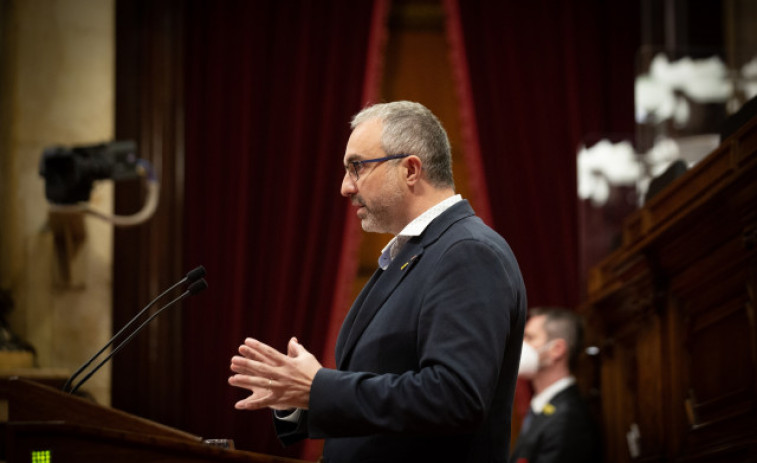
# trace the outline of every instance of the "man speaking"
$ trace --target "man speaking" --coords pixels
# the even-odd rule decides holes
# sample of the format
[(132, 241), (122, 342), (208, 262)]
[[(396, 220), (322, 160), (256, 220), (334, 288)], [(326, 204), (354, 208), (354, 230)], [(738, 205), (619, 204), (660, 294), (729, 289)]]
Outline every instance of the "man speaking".
[(285, 354), (255, 339), (247, 338), (232, 361), (230, 384), (253, 392), (235, 405), (239, 409), (273, 408), (278, 435), (285, 445), (306, 437), (325, 439), (323, 460), (328, 463), (389, 462), (507, 462), (513, 397), (526, 318), (526, 293), (517, 262), (506, 241), (478, 218), (467, 201), (455, 194), (449, 140), (439, 120), (421, 104), (403, 101), (369, 106), (354, 117), (343, 161), (345, 172), (340, 194), (350, 199), (365, 231), (394, 234), (378, 259), (378, 268), (354, 302), (342, 326), (335, 349), (337, 369), (327, 369), (293, 337)]

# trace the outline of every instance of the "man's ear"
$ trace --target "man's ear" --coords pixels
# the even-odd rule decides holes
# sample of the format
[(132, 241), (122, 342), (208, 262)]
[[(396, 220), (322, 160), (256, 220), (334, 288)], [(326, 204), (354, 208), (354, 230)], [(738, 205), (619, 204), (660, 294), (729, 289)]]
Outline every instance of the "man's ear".
[(422, 162), (418, 156), (412, 155), (403, 160), (405, 165), (406, 173), (406, 180), (409, 185), (412, 185), (416, 183), (420, 180), (422, 171)]
[(562, 338), (554, 339), (553, 344), (550, 349), (550, 350), (555, 358), (560, 358), (564, 356), (567, 357), (568, 355), (568, 345), (566, 340)]

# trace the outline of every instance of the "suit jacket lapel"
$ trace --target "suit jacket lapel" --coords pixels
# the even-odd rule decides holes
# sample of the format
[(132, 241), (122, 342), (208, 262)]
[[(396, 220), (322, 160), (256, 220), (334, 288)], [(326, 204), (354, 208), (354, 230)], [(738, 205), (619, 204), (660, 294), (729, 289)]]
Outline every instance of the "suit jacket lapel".
[[(426, 247), (438, 239), (441, 234), (454, 223), (463, 218), (475, 215), (468, 202), (464, 200), (454, 205), (430, 223), (422, 235), (409, 240), (389, 267), (381, 275), (381, 270), (377, 271), (353, 304), (344, 323), (337, 342), (336, 354), (337, 367), (343, 370), (347, 366), (351, 352), (360, 336), (378, 311), (402, 280), (414, 268), (416, 263), (421, 257)], [(381, 277), (379, 282), (377, 274)]]
[[(345, 335), (341, 351), (337, 356), (337, 368), (343, 368), (347, 365), (351, 351), (367, 326), (384, 303), (404, 277), (411, 271), (415, 263), (423, 252), (423, 248), (418, 241), (411, 239), (402, 249), (400, 253), (381, 276), (380, 281), (373, 285), (362, 298), (358, 297), (345, 320), (345, 324), (342, 330)], [(407, 263), (407, 265), (399, 265), (400, 262)], [(350, 326), (347, 321), (351, 321)]]
[(357, 315), (367, 296), (375, 285), (384, 272), (379, 267), (374, 273), (371, 278), (362, 289), (359, 295), (353, 303), (344, 320), (337, 339), (335, 349), (335, 358), (337, 366), (341, 365), (342, 361), (345, 344), (352, 330)]

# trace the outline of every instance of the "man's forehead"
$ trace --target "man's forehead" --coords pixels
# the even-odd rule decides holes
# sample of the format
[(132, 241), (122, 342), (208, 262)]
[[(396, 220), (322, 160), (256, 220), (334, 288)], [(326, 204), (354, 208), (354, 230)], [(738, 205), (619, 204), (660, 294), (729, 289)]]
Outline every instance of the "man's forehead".
[(375, 143), (380, 140), (382, 129), (382, 121), (379, 119), (371, 119), (361, 123), (354, 128), (350, 136), (350, 142), (355, 143)]
[(381, 149), (381, 128), (382, 122), (378, 119), (371, 119), (360, 124), (353, 129), (347, 144), (344, 157), (344, 162), (349, 163), (350, 161), (359, 160), (375, 156), (376, 152)]
[(529, 318), (525, 327), (530, 330), (541, 330), (543, 329), (546, 318), (544, 315), (536, 315)]

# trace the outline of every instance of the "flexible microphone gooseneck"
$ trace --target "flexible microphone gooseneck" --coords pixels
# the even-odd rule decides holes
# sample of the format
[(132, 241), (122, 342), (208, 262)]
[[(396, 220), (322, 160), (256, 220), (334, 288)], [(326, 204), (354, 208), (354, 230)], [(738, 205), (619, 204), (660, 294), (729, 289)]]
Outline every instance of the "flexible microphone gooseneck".
[(192, 295), (199, 293), (208, 287), (208, 285), (205, 279), (201, 279), (191, 284), (184, 293), (159, 309), (142, 323), (119, 344), (114, 348), (112, 352), (108, 355), (98, 364), (80, 381), (71, 389), (70, 393), (73, 394), (95, 373), (129, 342), (137, 334), (155, 318), (162, 312), (176, 303)]
[[(94, 372), (101, 367), (104, 362), (98, 365), (94, 371), (87, 375), (85, 379), (79, 382), (75, 388), (71, 388), (74, 379), (78, 376), (115, 341), (120, 336), (139, 319), (142, 315), (167, 294), (182, 284), (189, 283), (191, 287), (200, 280), (204, 282), (203, 288), (184, 296), (184, 294), (158, 311), (158, 313), (179, 300), (190, 295), (195, 294), (203, 289), (207, 288), (207, 282), (201, 279), (205, 276), (206, 272), (204, 267), (200, 265), (187, 273), (183, 278), (149, 302), (146, 306), (123, 327), (94, 355), (71, 375), (63, 387), (62, 391), (72, 393), (76, 391)], [(153, 320), (155, 314), (147, 320)], [(138, 330), (142, 328), (143, 323)], [(114, 355), (111, 354), (108, 359)], [(119, 348), (123, 346), (123, 342)]]

